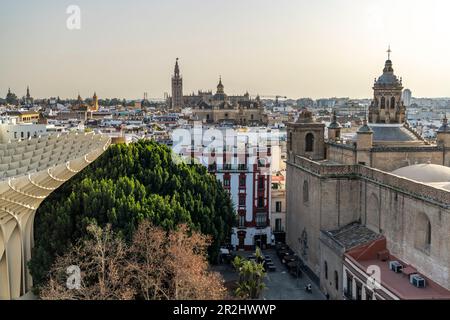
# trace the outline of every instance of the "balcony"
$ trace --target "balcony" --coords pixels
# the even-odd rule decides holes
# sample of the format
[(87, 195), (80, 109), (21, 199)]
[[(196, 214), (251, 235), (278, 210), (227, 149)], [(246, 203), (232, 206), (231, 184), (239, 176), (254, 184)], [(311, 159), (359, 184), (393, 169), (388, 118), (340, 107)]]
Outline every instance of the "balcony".
[(247, 165), (245, 164), (239, 164), (237, 170), (240, 171), (247, 171)]
[(285, 232), (285, 227), (283, 226), (279, 226), (281, 227), (275, 227), (273, 230), (274, 233), (280, 233)]

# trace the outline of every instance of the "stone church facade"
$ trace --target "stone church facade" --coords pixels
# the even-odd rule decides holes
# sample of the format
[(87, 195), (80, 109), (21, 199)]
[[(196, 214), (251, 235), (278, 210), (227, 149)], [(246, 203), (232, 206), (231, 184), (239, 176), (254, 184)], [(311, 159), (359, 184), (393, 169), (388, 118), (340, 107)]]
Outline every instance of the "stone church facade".
[[(369, 120), (348, 140), (343, 139), (335, 115), (328, 129), (328, 139), (324, 135), (324, 124), (316, 123), (308, 110), (303, 110), (297, 122), (288, 124), (287, 197), (287, 244), (298, 254), (302, 261), (317, 277), (322, 291), (335, 299), (380, 299), (437, 298), (450, 297), (450, 153), (450, 132), (446, 118), (439, 130), (436, 144), (430, 144), (420, 138), (404, 121), (405, 110), (401, 98), (401, 83), (393, 73), (392, 62), (388, 58), (382, 77), (382, 87), (374, 85), (374, 100), (369, 111)], [(404, 270), (412, 270), (404, 279), (388, 271), (381, 272), (382, 289), (369, 290), (348, 264), (354, 266), (359, 263), (363, 274), (370, 275), (362, 266), (370, 259), (383, 268), (391, 260), (395, 259), (403, 263)], [(418, 289), (408, 282), (408, 277), (422, 276), (427, 282), (427, 289)], [(359, 250), (357, 254), (350, 257), (347, 253)], [(394, 105), (386, 104), (386, 100), (392, 101)], [(380, 97), (385, 97), (383, 106)]]
[(224, 86), (220, 77), (216, 93), (209, 91), (199, 91), (190, 95), (183, 95), (183, 80), (180, 74), (179, 64), (177, 59), (174, 70), (174, 74), (172, 77), (172, 97), (169, 99), (171, 108), (176, 112), (180, 112), (182, 108), (191, 108), (193, 121), (201, 121), (205, 123), (218, 124), (253, 125), (266, 125), (268, 122), (268, 117), (264, 110), (264, 106), (259, 97), (252, 99), (248, 93), (242, 95), (230, 96), (225, 93)]

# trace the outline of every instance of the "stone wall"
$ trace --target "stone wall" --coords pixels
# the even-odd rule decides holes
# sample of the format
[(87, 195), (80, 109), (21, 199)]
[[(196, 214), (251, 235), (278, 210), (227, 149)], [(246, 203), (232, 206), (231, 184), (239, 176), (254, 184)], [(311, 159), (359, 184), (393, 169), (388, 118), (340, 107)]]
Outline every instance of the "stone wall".
[(331, 143), (327, 143), (326, 147), (327, 151), (327, 158), (328, 160), (344, 164), (355, 164), (356, 162), (356, 150), (353, 145), (339, 144)]
[[(320, 231), (337, 229), (351, 222), (359, 221), (375, 232), (386, 235), (388, 247), (392, 253), (404, 261), (411, 264), (421, 272), (446, 288), (450, 288), (449, 268), (450, 264), (450, 192), (361, 165), (325, 165), (296, 155), (287, 164), (287, 242), (303, 259), (306, 264), (319, 276), (321, 271)], [(431, 224), (431, 247), (427, 250), (417, 247), (418, 230), (422, 228), (417, 217), (421, 214), (426, 214)], [(308, 186), (308, 202), (303, 201), (305, 180)]]
[[(331, 300), (338, 300), (342, 299), (342, 295), (343, 261), (344, 249), (330, 238), (322, 232), (320, 240), (320, 264), (321, 268), (320, 277), (320, 287), (321, 291), (329, 294)], [(337, 275), (338, 284), (336, 288), (336, 279), (335, 272)], [(327, 269), (327, 274), (325, 273), (325, 269)]]
[(392, 148), (392, 150), (388, 148), (374, 148), (371, 153), (371, 166), (381, 170), (390, 172), (402, 167), (417, 164), (426, 163), (430, 163), (442, 165), (450, 165), (443, 162), (443, 151), (436, 147), (418, 147), (416, 148)]
[[(370, 160), (365, 164), (384, 171), (390, 172), (402, 167), (417, 164), (426, 163), (430, 163), (447, 166), (450, 166), (450, 148), (445, 149), (441, 146), (427, 146), (409, 147), (387, 146), (378, 146), (366, 151)], [(350, 144), (344, 144), (327, 141), (326, 146), (327, 160), (344, 164), (358, 164), (358, 154), (364, 151), (356, 151), (356, 148)]]

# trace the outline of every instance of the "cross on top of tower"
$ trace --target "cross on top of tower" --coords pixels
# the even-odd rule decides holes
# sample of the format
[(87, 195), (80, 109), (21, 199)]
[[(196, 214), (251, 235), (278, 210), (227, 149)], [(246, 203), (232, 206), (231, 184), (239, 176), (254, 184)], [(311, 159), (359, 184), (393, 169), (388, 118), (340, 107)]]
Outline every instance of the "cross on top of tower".
[(387, 51), (388, 55), (388, 60), (390, 60), (390, 55), (392, 51), (390, 47), (390, 44)]

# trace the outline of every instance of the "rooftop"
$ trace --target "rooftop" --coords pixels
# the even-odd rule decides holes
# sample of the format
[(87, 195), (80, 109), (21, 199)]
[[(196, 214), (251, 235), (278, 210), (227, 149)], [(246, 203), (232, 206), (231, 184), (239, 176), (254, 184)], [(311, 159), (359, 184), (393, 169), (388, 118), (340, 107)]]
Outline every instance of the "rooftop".
[[(430, 279), (419, 273), (426, 281), (426, 286), (423, 288), (418, 288), (412, 285), (409, 280), (409, 275), (418, 273), (415, 267), (404, 262), (387, 251), (387, 255), (385, 261), (378, 259), (378, 254), (382, 251), (386, 251), (386, 240), (384, 237), (349, 251), (344, 256), (349, 259), (361, 269), (359, 271), (371, 269), (375, 266), (380, 267), (380, 277), (381, 285), (400, 299), (450, 299), (450, 291), (446, 289)], [(405, 272), (397, 273), (389, 269), (389, 261), (397, 261), (402, 265)], [(368, 276), (368, 272), (363, 272)]]
[(326, 232), (327, 234), (342, 246), (347, 249), (350, 249), (369, 242), (373, 241), (382, 237), (381, 235), (374, 232), (370, 230), (364, 226), (356, 222), (354, 222), (336, 230)]
[(388, 141), (410, 142), (419, 140), (413, 133), (401, 124), (369, 124), (369, 125), (373, 132), (373, 141), (387, 142)]

